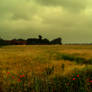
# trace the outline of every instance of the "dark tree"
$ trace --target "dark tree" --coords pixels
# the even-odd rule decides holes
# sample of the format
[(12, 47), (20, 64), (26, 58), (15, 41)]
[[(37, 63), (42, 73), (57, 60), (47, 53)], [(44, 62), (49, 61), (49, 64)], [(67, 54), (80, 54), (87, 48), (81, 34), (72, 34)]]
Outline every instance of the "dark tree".
[(62, 44), (62, 39), (60, 37), (55, 39), (50, 42), (52, 44)]
[(55, 44), (62, 44), (62, 39), (61, 38), (57, 38), (51, 41), (49, 41), (49, 40), (45, 38), (46, 39), (42, 39), (42, 37), (43, 36), (39, 35), (37, 40), (37, 38), (28, 38), (27, 40), (19, 39), (15, 40), (17, 39), (15, 39), (11, 41), (13, 43), (11, 44), (20, 45), (26, 44), (29, 45), (42, 45)]
[(0, 39), (0, 46), (8, 45), (7, 44), (7, 42), (2, 39)]
[(17, 45), (16, 41), (18, 41), (16, 39), (12, 39), (11, 41), (11, 45)]
[(46, 45), (50, 44), (50, 41), (47, 39), (43, 39), (43, 44), (47, 44)]
[(26, 41), (23, 39), (17, 39), (17, 41)]
[(30, 38), (28, 39), (27, 40), (27, 45), (34, 45), (39, 44), (39, 40), (35, 38)]
[(40, 34), (39, 36), (39, 40), (42, 40), (42, 36)]

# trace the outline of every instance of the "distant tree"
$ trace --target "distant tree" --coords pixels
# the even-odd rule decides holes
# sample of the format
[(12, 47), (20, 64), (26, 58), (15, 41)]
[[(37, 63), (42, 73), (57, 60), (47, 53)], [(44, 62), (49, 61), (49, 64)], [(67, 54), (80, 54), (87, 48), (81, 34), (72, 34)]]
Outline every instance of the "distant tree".
[(0, 45), (3, 45), (4, 42), (1, 38), (0, 41)]
[(6, 44), (8, 43), (1, 38), (0, 39), (0, 46), (8, 45)]
[(51, 41), (49, 41), (49, 40), (45, 38), (46, 39), (42, 39), (42, 36), (40, 34), (38, 39), (36, 38), (28, 38), (26, 41), (28, 46), (29, 45), (38, 45), (36, 44), (40, 45), (51, 44), (62, 44), (62, 39), (60, 37), (55, 39)]
[(43, 44), (50, 44), (50, 41), (49, 40), (45, 38), (44, 40), (43, 38)]
[(34, 45), (39, 44), (39, 40), (35, 38), (28, 38), (27, 41), (27, 45)]
[(59, 36), (59, 38), (57, 38), (51, 41), (50, 44), (62, 44), (62, 40)]
[(39, 36), (39, 40), (42, 40), (42, 36), (40, 34)]
[(17, 41), (24, 41), (24, 39), (17, 39)]
[(17, 45), (16, 41), (18, 41), (16, 39), (12, 39), (11, 41), (11, 45)]
[(16, 41), (18, 39), (13, 39), (10, 41)]

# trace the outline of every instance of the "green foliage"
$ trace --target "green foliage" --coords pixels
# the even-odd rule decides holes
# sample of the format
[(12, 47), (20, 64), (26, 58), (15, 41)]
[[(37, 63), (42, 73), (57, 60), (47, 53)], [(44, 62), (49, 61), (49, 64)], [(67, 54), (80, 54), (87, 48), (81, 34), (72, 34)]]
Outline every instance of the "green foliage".
[(7, 42), (6, 42), (2, 39), (0, 39), (0, 47), (8, 45)]
[(92, 58), (87, 61), (88, 64), (92, 64)]
[(62, 57), (62, 59), (67, 60), (74, 61), (75, 59), (75, 57), (71, 55), (69, 55), (63, 54)]
[(66, 83), (70, 80), (66, 77), (62, 76), (55, 76), (53, 79), (54, 88), (54, 92), (68, 92), (68, 87), (67, 89)]
[(92, 62), (90, 59), (87, 63), (87, 60), (86, 59), (81, 57), (68, 54), (57, 54), (56, 59), (59, 60), (63, 59), (63, 60), (76, 61), (78, 63), (79, 63), (83, 64), (84, 62), (84, 64)]

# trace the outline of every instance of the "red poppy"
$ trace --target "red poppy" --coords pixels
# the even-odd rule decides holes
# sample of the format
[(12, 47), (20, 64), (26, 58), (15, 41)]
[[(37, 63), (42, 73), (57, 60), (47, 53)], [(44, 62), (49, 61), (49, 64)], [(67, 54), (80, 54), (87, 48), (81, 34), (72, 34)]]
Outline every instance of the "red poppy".
[(18, 78), (18, 82), (21, 82), (20, 78), (19, 80)]
[(24, 77), (24, 74), (21, 76)]
[(16, 77), (12, 76), (12, 80), (13, 79)]
[(7, 74), (10, 74), (10, 72), (7, 72)]
[(22, 78), (22, 75), (20, 75), (20, 78)]
[(79, 75), (76, 76), (79, 77)]
[(75, 78), (72, 79), (75, 80)]
[(92, 80), (89, 81), (92, 83)]
[(24, 77), (24, 75), (20, 75), (20, 78)]

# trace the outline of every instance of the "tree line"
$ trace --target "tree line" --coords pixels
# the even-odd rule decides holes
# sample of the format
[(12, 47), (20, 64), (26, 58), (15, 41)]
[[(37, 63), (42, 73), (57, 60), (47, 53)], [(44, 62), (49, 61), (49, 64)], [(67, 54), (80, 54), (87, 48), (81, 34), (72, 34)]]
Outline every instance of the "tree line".
[(50, 41), (46, 38), (44, 40), (43, 38), (40, 34), (38, 37), (39, 38), (29, 38), (26, 40), (22, 39), (18, 39), (6, 40), (0, 39), (0, 46), (7, 45), (49, 45), (54, 44), (52, 45), (56, 44), (60, 44), (61, 46), (62, 42), (62, 38), (59, 37)]

